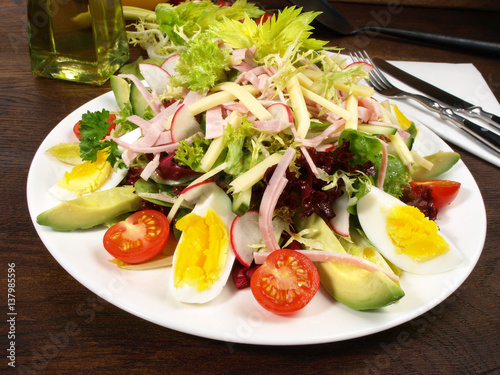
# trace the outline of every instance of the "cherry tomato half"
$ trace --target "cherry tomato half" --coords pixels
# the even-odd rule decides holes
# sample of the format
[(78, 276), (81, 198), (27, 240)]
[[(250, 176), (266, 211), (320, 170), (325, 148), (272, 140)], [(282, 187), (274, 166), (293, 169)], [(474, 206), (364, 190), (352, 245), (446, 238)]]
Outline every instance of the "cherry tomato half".
[(253, 295), (261, 306), (274, 313), (281, 314), (289, 314), (301, 309), (310, 302), (318, 290), (320, 285), (320, 278), (317, 270), (312, 261), (306, 256), (296, 251), (288, 249), (280, 249), (269, 254), (264, 263), (252, 275), (250, 284)]
[[(116, 125), (114, 121), (116, 119), (116, 115), (112, 114), (105, 120), (111, 125), (108, 127), (108, 131), (107, 135), (109, 135), (110, 134), (112, 130), (116, 128)], [(73, 130), (74, 133), (78, 139), (81, 139), (80, 134), (80, 129), (79, 131), (80, 125), (80, 121), (79, 121), (74, 125)]]
[(257, 18), (255, 22), (256, 22), (257, 26), (258, 25), (262, 23), (262, 24), (266, 22), (272, 18), (274, 14), (267, 12)]
[(426, 186), (432, 189), (432, 196), (434, 199), (434, 206), (439, 209), (448, 205), (455, 199), (458, 194), (461, 184), (458, 182), (447, 180), (430, 179), (428, 180), (422, 180), (412, 181), (409, 183), (413, 186), (417, 186), (419, 185)]
[(227, 6), (225, 7), (230, 7), (234, 4), (232, 2), (223, 0), (219, 0), (216, 4), (217, 5), (221, 7)]
[(143, 210), (135, 213), (130, 216), (125, 220), (118, 223), (109, 228), (104, 235), (103, 242), (105, 249), (114, 257), (127, 263), (135, 264), (147, 261), (157, 256), (166, 246), (170, 230), (169, 222), (166, 216), (159, 211), (151, 210)]

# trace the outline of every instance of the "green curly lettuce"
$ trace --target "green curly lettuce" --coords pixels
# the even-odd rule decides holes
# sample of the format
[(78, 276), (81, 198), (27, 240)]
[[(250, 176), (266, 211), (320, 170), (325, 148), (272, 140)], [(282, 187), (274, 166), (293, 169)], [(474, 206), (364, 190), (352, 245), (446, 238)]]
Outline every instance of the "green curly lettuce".
[(177, 74), (171, 77), (171, 85), (184, 87), (194, 91), (206, 92), (218, 83), (227, 80), (226, 73), (229, 69), (228, 57), (230, 52), (226, 49), (220, 49), (217, 43), (210, 34), (204, 33), (194, 39), (188, 44), (187, 48), (180, 56), (176, 70)]

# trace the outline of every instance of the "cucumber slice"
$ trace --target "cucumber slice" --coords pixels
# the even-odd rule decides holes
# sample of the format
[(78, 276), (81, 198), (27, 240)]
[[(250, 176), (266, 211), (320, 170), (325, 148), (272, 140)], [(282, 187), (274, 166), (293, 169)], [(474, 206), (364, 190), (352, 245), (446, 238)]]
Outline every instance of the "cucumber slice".
[(249, 209), (251, 201), (252, 192), (252, 188), (251, 187), (245, 190), (244, 190), (239, 193), (234, 194), (233, 199), (232, 209), (234, 213), (238, 215), (242, 215), (246, 213)]
[(140, 91), (136, 86), (136, 85), (132, 83), (130, 87), (130, 102), (132, 107), (133, 113), (137, 115), (138, 116), (143, 117), (145, 113), (149, 106), (147, 102), (144, 98)]
[(394, 127), (385, 126), (377, 125), (363, 124), (359, 124), (358, 127), (358, 131), (361, 131), (370, 134), (379, 135), (383, 134), (387, 134), (394, 135), (397, 131), (398, 130)]

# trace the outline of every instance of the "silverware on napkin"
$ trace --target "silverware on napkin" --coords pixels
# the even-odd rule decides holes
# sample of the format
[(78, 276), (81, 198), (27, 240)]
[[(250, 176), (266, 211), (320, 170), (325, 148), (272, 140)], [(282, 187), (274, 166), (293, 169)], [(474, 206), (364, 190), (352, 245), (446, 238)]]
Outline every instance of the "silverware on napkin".
[(402, 90), (391, 84), (364, 50), (363, 52), (351, 54), (351, 58), (355, 61), (367, 63), (375, 67), (369, 73), (370, 79), (368, 83), (380, 94), (387, 97), (401, 99), (410, 98), (417, 101), (432, 111), (436, 112), (444, 119), (449, 120), (460, 129), (465, 132), (478, 141), (487, 146), (491, 149), (500, 154), (500, 135), (490, 130), (480, 126), (456, 113), (453, 108), (443, 105), (432, 99), (422, 95), (410, 93)]
[(467, 51), (472, 51), (484, 53), (490, 55), (500, 56), (500, 44), (493, 42), (455, 36), (421, 31), (386, 27), (370, 23), (361, 27), (354, 27), (329, 3), (325, 0), (287, 0), (291, 3), (297, 6), (302, 7), (304, 11), (318, 11), (322, 13), (316, 17), (315, 21), (328, 29), (341, 35), (348, 36), (364, 32), (369, 31), (390, 35), (415, 41), (431, 43), (443, 46), (452, 47)]
[(437, 100), (442, 103), (455, 108), (457, 112), (461, 113), (462, 112), (474, 117), (480, 118), (496, 128), (500, 130), (500, 116), (484, 111), (480, 106), (476, 106), (443, 90), (416, 77), (380, 58), (376, 57), (372, 59), (376, 66), (400, 81)]

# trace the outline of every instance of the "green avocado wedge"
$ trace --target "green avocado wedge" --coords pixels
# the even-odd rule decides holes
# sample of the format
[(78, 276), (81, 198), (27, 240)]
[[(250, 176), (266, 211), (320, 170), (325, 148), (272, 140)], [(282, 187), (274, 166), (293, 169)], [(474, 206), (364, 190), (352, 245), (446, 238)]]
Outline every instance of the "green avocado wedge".
[[(315, 264), (319, 272), (321, 283), (326, 290), (334, 299), (355, 310), (370, 310), (384, 307), (394, 303), (401, 299), (405, 294), (399, 285), (390, 279), (381, 271), (370, 272), (355, 266), (351, 265), (332, 262), (317, 262)], [(327, 224), (318, 216), (314, 214), (307, 218), (296, 222), (297, 229), (302, 230), (307, 228), (318, 230), (309, 237), (323, 244), (325, 251), (344, 253), (346, 252), (333, 232)]]
[(124, 213), (136, 211), (141, 207), (142, 199), (135, 192), (133, 186), (127, 185), (128, 186), (117, 187), (107, 190), (94, 192), (90, 194), (71, 200), (63, 202), (43, 212), (37, 216), (36, 220), (38, 224), (50, 227), (58, 231), (71, 231), (79, 229), (85, 229), (100, 225)]
[(460, 155), (458, 153), (451, 151), (439, 151), (435, 153), (427, 156), (424, 158), (433, 163), (432, 169), (428, 170), (423, 167), (419, 165), (414, 167), (411, 174), (413, 180), (422, 180), (435, 178), (451, 169), (460, 159)]

